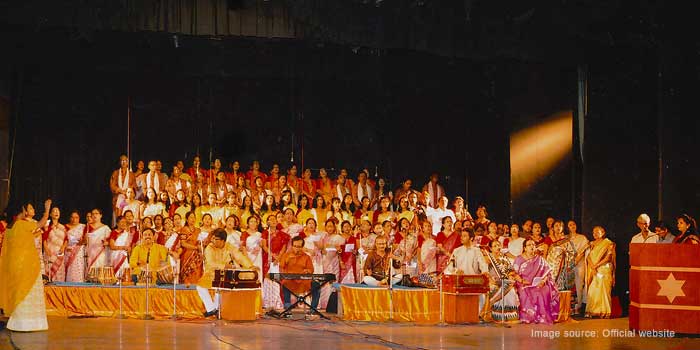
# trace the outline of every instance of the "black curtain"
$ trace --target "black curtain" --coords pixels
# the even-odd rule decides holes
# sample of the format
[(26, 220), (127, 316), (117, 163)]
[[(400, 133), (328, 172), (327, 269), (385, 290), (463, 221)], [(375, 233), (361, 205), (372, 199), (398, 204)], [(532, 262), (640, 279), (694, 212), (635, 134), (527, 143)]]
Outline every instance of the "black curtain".
[(245, 167), (258, 158), (267, 172), (274, 162), (286, 168), (292, 163), (309, 168), (347, 168), (353, 177), (363, 168), (385, 179), (395, 188), (403, 179), (412, 178), (417, 189), (423, 185), (432, 171), (438, 171), (450, 196), (464, 195), (469, 180), (469, 204), (486, 203), (497, 221), (508, 220), (508, 178), (507, 135), (501, 131), (505, 123), (499, 100), (498, 64), (458, 60), (399, 50), (370, 50), (331, 45), (307, 47), (304, 43), (249, 40), (216, 41), (191, 39), (183, 49), (159, 44), (161, 35), (102, 33), (92, 41), (72, 40), (60, 33), (24, 34), (35, 43), (13, 53), (14, 66), (22, 72), (22, 99), (16, 100), (17, 118), (11, 122), (17, 126), (10, 212), (14, 213), (22, 202), (38, 204), (49, 196), (64, 210), (99, 207), (109, 214), (110, 193), (107, 184), (111, 172), (116, 168), (119, 155), (127, 152), (127, 106), (131, 103), (131, 156), (134, 168), (138, 160), (161, 159), (167, 173), (178, 159), (189, 165), (197, 152), (208, 168), (210, 156), (223, 159), (225, 165), (236, 159)]

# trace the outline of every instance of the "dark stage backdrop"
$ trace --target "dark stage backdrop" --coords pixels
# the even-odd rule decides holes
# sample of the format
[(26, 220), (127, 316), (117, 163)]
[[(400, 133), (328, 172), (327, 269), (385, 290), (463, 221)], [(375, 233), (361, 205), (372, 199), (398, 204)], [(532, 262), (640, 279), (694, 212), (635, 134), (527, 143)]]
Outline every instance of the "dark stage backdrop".
[(300, 42), (184, 40), (186, 48), (161, 47), (137, 34), (122, 35), (104, 33), (105, 40), (87, 43), (44, 35), (38, 44), (13, 52), (13, 108), (19, 109), (13, 124), (17, 126), (10, 213), (24, 202), (38, 203), (49, 196), (64, 210), (98, 207), (109, 213), (110, 196), (107, 182), (120, 154), (127, 151), (127, 101), (132, 101), (131, 146), (132, 161), (161, 158), (167, 171), (177, 159), (190, 163), (194, 154), (199, 153), (207, 166), (209, 155), (223, 158), (225, 163), (238, 159), (246, 168), (253, 159), (260, 159), (266, 172), (274, 161), (286, 168), (293, 162), (311, 168), (348, 168), (354, 177), (361, 168), (388, 179), (393, 188), (406, 178), (414, 179), (414, 187), (422, 187), (431, 171), (439, 171), (450, 196), (467, 194), (470, 207), (486, 203), (494, 220), (509, 221), (508, 125), (503, 105), (513, 77), (502, 73), (512, 66), (522, 73), (528, 68), (510, 61), (484, 63), (464, 61), (397, 50), (372, 50), (333, 46), (308, 46)]

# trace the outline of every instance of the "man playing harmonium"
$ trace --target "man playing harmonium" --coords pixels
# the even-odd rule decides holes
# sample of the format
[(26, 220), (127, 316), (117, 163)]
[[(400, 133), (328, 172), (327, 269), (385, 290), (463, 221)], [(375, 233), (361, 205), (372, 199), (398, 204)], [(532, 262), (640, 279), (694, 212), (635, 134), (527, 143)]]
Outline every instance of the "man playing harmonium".
[(205, 259), (204, 274), (197, 283), (196, 288), (200, 298), (204, 304), (206, 311), (203, 316), (209, 317), (217, 314), (220, 302), (218, 294), (213, 301), (208, 289), (212, 287), (212, 283), (214, 279), (215, 270), (219, 270), (239, 268), (246, 269), (257, 270), (257, 268), (246, 255), (226, 241), (227, 237), (227, 232), (222, 228), (216, 228), (212, 233), (212, 238), (211, 242), (205, 249)]
[[(488, 266), (480, 249), (472, 244), (473, 233), (469, 230), (461, 231), (461, 236), (460, 236), (462, 245), (454, 250), (450, 258), (447, 266), (444, 273), (450, 275), (475, 275), (482, 274), (489, 277), (488, 270)], [(481, 312), (485, 303), (485, 295), (481, 294), (479, 297), (479, 312)]]
[(141, 282), (145, 282), (146, 270), (146, 266), (148, 266), (148, 271), (151, 276), (151, 283), (157, 281), (155, 277), (158, 270), (164, 265), (168, 263), (167, 259), (168, 255), (167, 249), (162, 245), (155, 243), (154, 232), (151, 228), (145, 228), (141, 235), (141, 243), (132, 250), (129, 262), (134, 283)]
[[(298, 274), (312, 274), (314, 271), (313, 263), (309, 255), (303, 251), (304, 243), (304, 239), (300, 236), (292, 237), (292, 248), (284, 253), (279, 259), (280, 263), (280, 270), (283, 273)], [(303, 280), (282, 280), (283, 292), (283, 301), (285, 309), (291, 307), (291, 291), (298, 295), (311, 289), (312, 295), (311, 308), (316, 309), (318, 305), (320, 297), (320, 285), (317, 281)], [(285, 317), (291, 317), (291, 314), (286, 314)]]

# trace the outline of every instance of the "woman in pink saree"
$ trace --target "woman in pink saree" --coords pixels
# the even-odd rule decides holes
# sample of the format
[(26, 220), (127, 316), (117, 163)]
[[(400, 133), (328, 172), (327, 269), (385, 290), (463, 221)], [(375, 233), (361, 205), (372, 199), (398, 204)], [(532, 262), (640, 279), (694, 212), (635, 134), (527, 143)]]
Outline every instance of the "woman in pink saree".
[[(333, 273), (336, 277), (336, 281), (340, 281), (340, 259), (339, 255), (341, 251), (341, 247), (345, 242), (345, 238), (336, 232), (336, 226), (334, 222), (334, 218), (332, 218), (326, 222), (325, 229), (325, 238), (323, 244), (324, 248), (322, 260), (323, 268), (323, 273)], [(347, 222), (343, 222), (345, 225)]]
[(520, 300), (520, 321), (523, 323), (544, 323), (551, 324), (557, 319), (559, 312), (559, 295), (555, 284), (553, 280), (552, 271), (546, 261), (539, 255), (535, 254), (536, 246), (534, 241), (529, 238), (525, 240), (523, 254), (517, 257), (514, 263), (514, 272), (511, 277), (516, 281), (516, 286)]

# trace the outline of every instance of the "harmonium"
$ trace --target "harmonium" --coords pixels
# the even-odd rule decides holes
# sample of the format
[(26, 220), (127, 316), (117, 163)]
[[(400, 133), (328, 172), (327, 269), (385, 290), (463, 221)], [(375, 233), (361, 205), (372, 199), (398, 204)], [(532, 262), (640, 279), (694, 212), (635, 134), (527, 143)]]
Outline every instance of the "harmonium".
[(489, 292), (489, 280), (487, 276), (483, 275), (449, 275), (445, 274), (442, 278), (442, 292), (462, 294), (483, 294)]
[(260, 288), (259, 276), (257, 270), (230, 269), (214, 270), (214, 279), (212, 283), (212, 288), (225, 288), (229, 289), (244, 288)]

